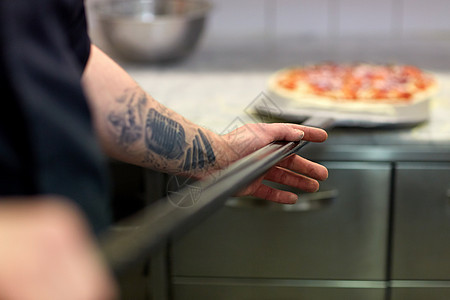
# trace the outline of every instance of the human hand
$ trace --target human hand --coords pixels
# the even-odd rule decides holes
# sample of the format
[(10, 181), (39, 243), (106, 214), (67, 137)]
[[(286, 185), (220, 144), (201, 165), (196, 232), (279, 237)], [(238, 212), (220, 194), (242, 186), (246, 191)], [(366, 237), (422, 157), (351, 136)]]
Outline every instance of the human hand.
[[(294, 187), (307, 192), (314, 192), (318, 190), (319, 186), (319, 181), (324, 180), (328, 177), (328, 172), (326, 168), (319, 164), (312, 162), (297, 155), (293, 154), (283, 160), (273, 167), (264, 175), (240, 192), (239, 196), (249, 195), (276, 202), (291, 204), (297, 202), (298, 196), (294, 193), (276, 189), (263, 184), (262, 181), (266, 180)], [(239, 128), (228, 134), (222, 136), (226, 145), (223, 149), (229, 149), (221, 155), (231, 162), (235, 161), (261, 148), (274, 141), (298, 141), (302, 139), (307, 141), (316, 142), (324, 142), (327, 138), (327, 133), (322, 129), (293, 124), (282, 123), (266, 124), (263, 123), (259, 124), (248, 124)]]
[(98, 251), (82, 217), (78, 213), (75, 208), (65, 201), (54, 196), (43, 196), (39, 197), (23, 197), (5, 198), (0, 200), (0, 300), (107, 300), (116, 299), (115, 284), (100, 258)]

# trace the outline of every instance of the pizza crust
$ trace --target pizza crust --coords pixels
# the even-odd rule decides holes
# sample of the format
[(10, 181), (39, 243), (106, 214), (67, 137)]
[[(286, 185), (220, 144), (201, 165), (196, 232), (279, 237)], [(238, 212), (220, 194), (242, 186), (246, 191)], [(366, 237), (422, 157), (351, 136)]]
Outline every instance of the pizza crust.
[[(393, 116), (405, 111), (409, 111), (413, 107), (424, 107), (424, 102), (428, 102), (436, 93), (438, 89), (438, 84), (433, 76), (434, 82), (425, 90), (415, 94), (409, 100), (401, 99), (350, 99), (323, 97), (312, 94), (306, 89), (299, 88), (295, 90), (289, 90), (278, 85), (279, 78), (288, 71), (295, 68), (285, 68), (273, 74), (267, 82), (268, 92), (271, 97), (290, 107), (303, 108), (310, 108), (324, 110), (330, 110), (338, 112), (360, 113)], [(425, 73), (430, 76), (430, 73)]]

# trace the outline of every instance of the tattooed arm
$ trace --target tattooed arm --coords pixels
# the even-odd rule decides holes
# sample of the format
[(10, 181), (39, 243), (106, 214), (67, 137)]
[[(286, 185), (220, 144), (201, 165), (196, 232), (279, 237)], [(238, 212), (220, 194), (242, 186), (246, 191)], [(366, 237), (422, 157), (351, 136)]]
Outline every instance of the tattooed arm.
[(92, 53), (83, 77), (83, 85), (87, 94), (93, 115), (95, 127), (103, 148), (107, 154), (119, 160), (169, 173), (194, 173), (200, 177), (207, 168), (212, 168), (217, 164), (216, 155), (220, 148), (217, 144), (222, 143), (218, 136), (210, 131), (196, 125), (173, 111), (162, 105), (141, 89), (128, 74), (96, 47), (92, 47)]
[[(315, 142), (324, 141), (327, 137), (326, 131), (292, 124), (252, 124), (242, 127), (227, 135), (220, 136), (191, 122), (158, 102), (142, 90), (128, 74), (95, 46), (93, 45), (90, 58), (83, 77), (83, 84), (93, 113), (95, 129), (105, 152), (114, 158), (134, 164), (170, 173), (182, 173), (200, 177), (209, 172), (219, 169), (269, 143), (276, 140), (297, 141), (303, 139)], [(318, 181), (327, 178), (327, 169), (294, 154), (269, 171), (264, 178), (297, 187), (307, 191), (314, 191), (318, 189)], [(295, 202), (296, 198), (295, 194), (273, 189), (261, 184), (261, 179), (242, 192), (274, 201), (289, 203)]]

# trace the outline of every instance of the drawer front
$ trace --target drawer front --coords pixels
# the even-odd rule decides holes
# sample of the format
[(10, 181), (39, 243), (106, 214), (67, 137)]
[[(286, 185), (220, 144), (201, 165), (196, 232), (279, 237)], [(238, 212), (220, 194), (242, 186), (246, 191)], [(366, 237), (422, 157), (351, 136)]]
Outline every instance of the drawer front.
[(394, 219), (392, 275), (393, 279), (438, 280), (450, 280), (450, 204), (449, 200), (450, 182), (450, 164), (439, 164), (403, 163), (398, 165), (396, 173)]
[(173, 275), (186, 276), (268, 278), (332, 279), (353, 279), (384, 280), (386, 276), (386, 264), (388, 209), (391, 170), (389, 164), (375, 163), (325, 163), (329, 169), (329, 179), (321, 184), (321, 190), (337, 191), (337, 198), (314, 210), (281, 210), (279, 204), (248, 208), (225, 207), (178, 240), (173, 242), (171, 267)]
[(425, 300), (423, 299), (430, 300), (445, 300), (450, 299), (450, 286), (446, 287), (406, 287), (402, 288), (400, 287), (391, 289), (391, 295), (390, 300)]
[(304, 285), (301, 283), (279, 283), (275, 280), (255, 281), (249, 283), (248, 280), (239, 281), (215, 279), (211, 280), (194, 279), (193, 282), (183, 283), (179, 282), (175, 284), (173, 290), (173, 300), (183, 300), (187, 299), (206, 300), (267, 300), (279, 299), (284, 300), (321, 300), (325, 299), (342, 300), (384, 300), (386, 295), (386, 288), (382, 287), (362, 287), (360, 282), (355, 284), (359, 286), (347, 286), (345, 282), (341, 283), (337, 282), (332, 285), (322, 285), (318, 283), (311, 282)]

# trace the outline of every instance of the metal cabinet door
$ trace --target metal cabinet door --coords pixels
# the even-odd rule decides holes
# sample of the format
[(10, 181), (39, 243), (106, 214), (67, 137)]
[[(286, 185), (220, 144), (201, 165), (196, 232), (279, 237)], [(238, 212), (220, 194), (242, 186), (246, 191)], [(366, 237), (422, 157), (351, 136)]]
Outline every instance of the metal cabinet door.
[(204, 280), (200, 279), (178, 281), (172, 290), (174, 300), (183, 300), (187, 299), (204, 300), (268, 300), (322, 300), (326, 299), (339, 300), (384, 300), (386, 296), (386, 289), (383, 284), (359, 282), (349, 286), (345, 282), (339, 283), (338, 281), (331, 284), (323, 283), (313, 284), (313, 281), (303, 283), (303, 282), (276, 280), (245, 280), (219, 279)]
[(393, 243), (392, 278), (407, 280), (450, 280), (450, 205), (449, 201), (450, 181), (450, 164), (436, 163), (401, 163), (397, 166), (395, 185), (395, 193)]
[(171, 264), (173, 276), (198, 276), (262, 278), (346, 279), (373, 280), (384, 280), (386, 276), (386, 262), (389, 196), (390, 192), (391, 166), (387, 163), (334, 162), (325, 164), (329, 169), (329, 177), (321, 186), (321, 190), (337, 190), (338, 196), (331, 204), (318, 209), (309, 211), (281, 210), (279, 204), (250, 208), (241, 208), (225, 207), (178, 240), (173, 242)]
[(450, 285), (447, 285), (447, 287), (429, 287), (419, 286), (415, 287), (395, 288), (391, 288), (391, 293), (390, 300), (445, 300), (450, 299)]

